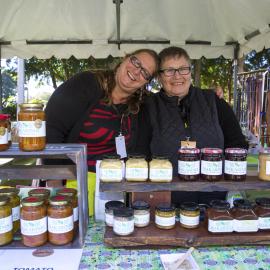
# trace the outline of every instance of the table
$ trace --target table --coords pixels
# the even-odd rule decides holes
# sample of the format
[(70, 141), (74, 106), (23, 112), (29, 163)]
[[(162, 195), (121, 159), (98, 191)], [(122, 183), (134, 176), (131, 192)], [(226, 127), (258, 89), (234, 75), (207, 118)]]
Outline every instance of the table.
[[(111, 270), (115, 269), (150, 270), (163, 270), (159, 255), (161, 254), (185, 252), (187, 249), (180, 248), (172, 249), (136, 249), (112, 248), (106, 247), (103, 243), (103, 237), (105, 226), (103, 222), (96, 222), (90, 219), (79, 269), (82, 270), (106, 269)], [(233, 247), (220, 247), (198, 248), (192, 253), (195, 259), (202, 270), (256, 270), (266, 270), (270, 269), (270, 246), (237, 246)]]

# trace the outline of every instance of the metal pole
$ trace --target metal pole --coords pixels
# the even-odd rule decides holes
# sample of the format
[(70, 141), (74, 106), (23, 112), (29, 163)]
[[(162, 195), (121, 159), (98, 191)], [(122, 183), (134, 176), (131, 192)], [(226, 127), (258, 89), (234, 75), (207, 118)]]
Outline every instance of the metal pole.
[[(17, 76), (18, 74), (17, 83), (17, 105), (18, 105), (24, 102), (24, 90), (25, 76), (24, 63), (24, 59), (18, 58), (18, 63)], [(19, 106), (17, 106), (17, 114), (19, 111)]]
[(0, 111), (2, 114), (2, 108), (3, 110), (2, 105), (2, 100), (3, 92), (2, 85), (3, 87), (2, 78), (2, 63), (1, 59), (2, 61), (1, 50), (2, 48), (0, 43)]
[(120, 6), (122, 2), (123, 4), (123, 0), (113, 0), (113, 3), (116, 4), (116, 15), (117, 31), (117, 40), (118, 48), (120, 51), (120, 46), (121, 42), (120, 37)]
[(236, 114), (237, 106), (237, 82), (238, 64), (238, 60), (239, 48), (239, 44), (237, 43), (234, 48), (234, 53), (233, 70), (233, 109), (235, 114)]

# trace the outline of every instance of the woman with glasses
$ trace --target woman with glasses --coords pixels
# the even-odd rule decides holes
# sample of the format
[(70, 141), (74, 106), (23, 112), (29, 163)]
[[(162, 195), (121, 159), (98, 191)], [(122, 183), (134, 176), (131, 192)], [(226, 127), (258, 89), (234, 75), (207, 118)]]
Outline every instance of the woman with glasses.
[[(230, 106), (222, 99), (218, 98), (213, 90), (205, 90), (195, 87), (191, 84), (191, 61), (189, 56), (184, 49), (176, 47), (169, 47), (159, 52), (160, 62), (159, 79), (162, 86), (161, 91), (150, 99), (147, 103), (153, 131), (151, 146), (151, 152), (155, 155), (164, 155), (168, 157), (173, 164), (174, 170), (174, 175), (177, 175), (178, 165), (178, 149), (181, 147), (180, 142), (190, 141), (196, 142), (196, 147), (200, 149), (206, 147), (215, 147), (223, 149), (229, 147), (248, 147), (237, 120)], [(172, 195), (173, 202), (179, 202), (189, 200), (197, 201), (199, 197), (197, 195), (192, 199), (191, 194), (182, 192), (182, 194), (177, 192)], [(206, 197), (207, 201), (211, 200), (209, 196), (218, 195), (214, 193), (210, 194), (208, 193)], [(226, 195), (222, 192), (221, 197)]]

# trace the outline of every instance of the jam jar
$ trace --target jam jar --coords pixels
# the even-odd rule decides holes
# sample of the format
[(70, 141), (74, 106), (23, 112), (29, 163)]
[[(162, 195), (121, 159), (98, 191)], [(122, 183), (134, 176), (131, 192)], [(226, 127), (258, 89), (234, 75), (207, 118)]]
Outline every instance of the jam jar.
[(180, 148), (178, 152), (178, 174), (181, 179), (191, 181), (198, 180), (200, 175), (200, 150), (197, 148)]
[(149, 225), (150, 221), (150, 206), (147, 202), (141, 201), (135, 201), (134, 203), (133, 201), (132, 207), (134, 211), (134, 222), (136, 227), (145, 227)]
[(19, 144), (19, 148), (24, 151), (35, 151), (44, 150), (46, 143), (46, 134), (45, 113), (43, 110), (43, 104), (39, 103), (24, 103), (19, 105), (20, 107), (20, 111), (18, 114), (18, 128)]
[(233, 232), (233, 228), (234, 220), (230, 212), (230, 205), (228, 202), (221, 200), (214, 200), (210, 202), (210, 208), (207, 209), (208, 225), (208, 231), (214, 233), (226, 233)]
[(118, 235), (122, 236), (126, 236), (132, 234), (134, 230), (134, 213), (133, 209), (125, 207), (121, 208), (120, 208), (113, 210), (114, 219), (113, 224), (113, 232)]
[(157, 205), (155, 211), (155, 223), (158, 228), (163, 229), (171, 229), (175, 227), (176, 218), (176, 214), (175, 207), (172, 205), (168, 203), (161, 203)]
[(180, 225), (185, 228), (196, 228), (199, 226), (200, 216), (200, 210), (199, 205), (193, 202), (185, 202), (180, 205)]
[(228, 148), (226, 149), (225, 150), (225, 158), (224, 173), (224, 177), (226, 180), (235, 181), (242, 181), (246, 179), (247, 167), (247, 163), (246, 159), (247, 155), (247, 150), (242, 148)]
[(9, 144), (8, 137), (8, 133), (9, 127), (8, 118), (6, 114), (0, 114), (0, 151), (4, 151), (8, 149), (10, 145)]
[(201, 176), (203, 180), (212, 181), (217, 181), (221, 179), (222, 175), (222, 165), (223, 155), (222, 157), (223, 150), (218, 148), (205, 148), (201, 149), (201, 151), (202, 155), (201, 156)]
[(122, 165), (122, 163), (118, 155), (111, 155), (109, 156), (105, 156), (101, 162), (100, 165), (99, 169), (100, 171), (100, 180), (103, 182), (121, 182), (123, 178)]
[(234, 201), (234, 207), (231, 211), (232, 215), (234, 218), (234, 231), (237, 232), (257, 232), (258, 230), (258, 218), (253, 209), (253, 207), (250, 201), (242, 199), (240, 199)]
[(151, 182), (170, 182), (172, 181), (173, 169), (171, 162), (169, 161), (167, 157), (161, 156), (153, 156), (153, 159), (150, 161), (149, 166), (149, 178)]
[(48, 206), (48, 202), (50, 195), (50, 190), (45, 188), (35, 188), (37, 189), (32, 189), (28, 192), (28, 196), (38, 197), (43, 199), (46, 206), (47, 204)]
[(258, 217), (258, 226), (259, 230), (269, 230), (270, 228), (270, 198), (256, 198), (255, 202), (256, 202), (257, 205), (255, 209), (255, 212)]
[(49, 242), (55, 245), (64, 245), (69, 243), (73, 240), (74, 234), (73, 208), (72, 208), (69, 197), (57, 195), (52, 197), (49, 199), (48, 214), (48, 238)]
[(12, 220), (12, 210), (11, 206), (9, 202), (10, 201), (9, 197), (4, 195), (0, 195), (0, 246), (2, 246), (8, 244), (13, 240), (13, 236), (12, 227), (13, 227)]
[(119, 201), (109, 201), (105, 203), (105, 222), (107, 226), (113, 227), (113, 221), (114, 219), (113, 212), (116, 208), (117, 209), (125, 207), (125, 204), (123, 202)]
[(19, 192), (20, 191), (16, 188), (4, 188), (0, 189), (0, 195), (5, 195), (9, 197), (10, 199), (10, 203), (12, 207), (12, 211), (13, 229), (13, 233), (17, 232), (20, 226), (20, 197), (18, 196)]
[(21, 225), (22, 243), (26, 246), (31, 247), (35, 247), (43, 245), (47, 242), (47, 218), (46, 207), (43, 200), (37, 197), (27, 197), (22, 200), (21, 217)]
[(127, 161), (126, 162), (125, 177), (127, 181), (146, 181), (148, 178), (148, 163), (145, 159), (145, 156), (139, 155), (131, 155)]
[(259, 153), (259, 178), (262, 180), (270, 181), (270, 147), (266, 148), (262, 148)]

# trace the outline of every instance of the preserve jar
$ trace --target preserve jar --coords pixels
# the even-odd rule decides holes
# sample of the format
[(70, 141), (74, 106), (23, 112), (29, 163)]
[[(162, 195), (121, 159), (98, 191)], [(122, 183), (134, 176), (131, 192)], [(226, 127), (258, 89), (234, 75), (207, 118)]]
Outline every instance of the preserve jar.
[(126, 162), (125, 177), (127, 181), (146, 181), (148, 178), (148, 163), (145, 159), (145, 156), (139, 155), (133, 155), (129, 157), (129, 158)]
[(118, 156), (116, 155), (110, 155), (112, 156), (108, 156), (104, 157), (100, 164), (100, 180), (103, 182), (121, 182), (123, 178), (122, 167), (122, 163)]
[(259, 178), (262, 180), (270, 181), (270, 147), (266, 148), (262, 148), (259, 153)]
[(201, 149), (201, 151), (202, 155), (201, 156), (201, 176), (203, 180), (212, 181), (217, 181), (221, 179), (222, 175), (222, 156), (223, 150), (218, 148), (205, 148)]
[(246, 159), (247, 155), (247, 150), (242, 148), (228, 148), (226, 149), (225, 150), (225, 158), (224, 173), (224, 177), (226, 180), (235, 181), (242, 181), (246, 179), (247, 167), (247, 163)]
[(43, 199), (46, 206), (48, 205), (49, 201), (48, 202), (50, 195), (50, 190), (45, 188), (35, 188), (37, 189), (32, 189), (28, 192), (28, 196), (38, 197)]
[(13, 228), (12, 219), (12, 210), (11, 206), (9, 202), (11, 200), (7, 197), (9, 196), (1, 195), (0, 196), (0, 246), (2, 246), (10, 243), (13, 239), (13, 235), (12, 226)]
[(221, 200), (214, 200), (210, 202), (210, 208), (207, 209), (208, 225), (208, 231), (214, 233), (226, 233), (233, 232), (233, 228), (234, 220), (230, 212), (230, 205), (228, 202)]
[(176, 216), (175, 207), (172, 205), (168, 203), (161, 203), (157, 205), (155, 209), (155, 223), (158, 228), (163, 229), (170, 229), (174, 228), (176, 220)]
[(113, 224), (113, 232), (118, 235), (122, 236), (126, 236), (132, 234), (134, 230), (134, 213), (133, 209), (125, 207), (121, 208), (120, 208), (113, 210), (114, 219)]
[(9, 146), (8, 135), (8, 131), (9, 127), (8, 118), (6, 114), (0, 114), (0, 151), (4, 151), (8, 149), (10, 145)]
[(150, 221), (150, 206), (147, 202), (141, 201), (135, 201), (134, 203), (133, 201), (132, 207), (134, 211), (134, 223), (136, 227), (145, 227), (149, 225)]
[(35, 151), (44, 150), (46, 143), (46, 134), (45, 113), (43, 110), (43, 104), (27, 103), (19, 104), (20, 108), (20, 112), (18, 114), (18, 128), (19, 144), (19, 148), (24, 151)]
[(20, 203), (19, 190), (16, 188), (3, 188), (1, 189), (0, 190), (0, 195), (5, 195), (9, 197), (10, 198), (10, 202), (12, 209), (13, 230), (13, 233), (17, 232), (20, 226)]
[(167, 157), (159, 156), (153, 156), (153, 159), (150, 161), (149, 166), (149, 178), (151, 182), (170, 182), (172, 181), (173, 169), (171, 162), (169, 161)]
[(119, 201), (109, 201), (105, 203), (105, 222), (107, 226), (113, 227), (113, 223), (114, 219), (113, 212), (116, 208), (117, 209), (125, 207), (125, 204), (123, 202)]
[(46, 207), (43, 200), (37, 197), (27, 197), (22, 200), (21, 217), (21, 227), (22, 243), (26, 246), (31, 247), (35, 247), (43, 245), (47, 242), (47, 218)]
[(70, 201), (68, 197), (64, 196), (57, 195), (52, 197), (49, 199), (48, 214), (48, 238), (49, 242), (55, 245), (64, 245), (70, 243), (73, 239), (74, 233), (73, 210)]
[(258, 218), (253, 209), (253, 207), (250, 201), (242, 199), (240, 199), (234, 201), (234, 207), (231, 211), (232, 214), (234, 218), (234, 231), (237, 232), (257, 232), (258, 230)]
[(185, 202), (180, 205), (180, 225), (185, 228), (196, 228), (199, 226), (200, 216), (200, 210), (199, 205), (193, 202)]
[(200, 175), (200, 150), (197, 148), (180, 148), (178, 152), (178, 174), (181, 179), (191, 181), (198, 180)]
[(256, 198), (255, 201), (257, 205), (255, 209), (255, 212), (258, 217), (258, 226), (259, 230), (269, 230), (270, 228), (270, 198)]

